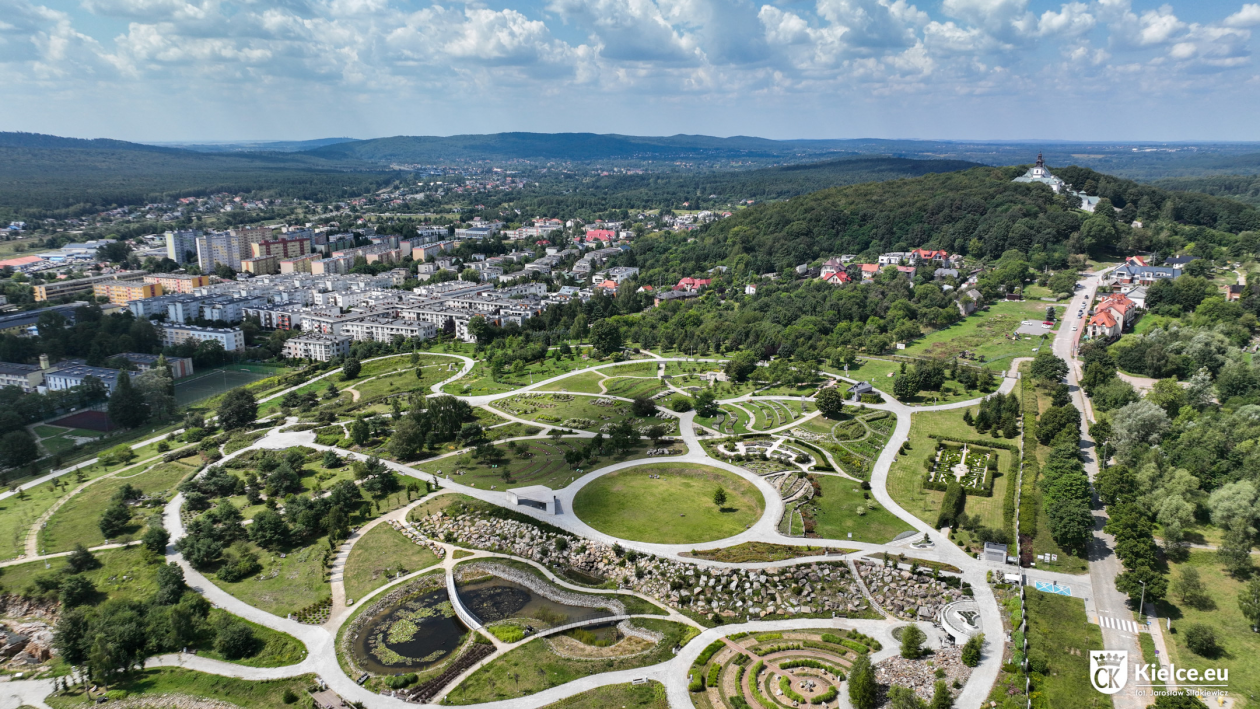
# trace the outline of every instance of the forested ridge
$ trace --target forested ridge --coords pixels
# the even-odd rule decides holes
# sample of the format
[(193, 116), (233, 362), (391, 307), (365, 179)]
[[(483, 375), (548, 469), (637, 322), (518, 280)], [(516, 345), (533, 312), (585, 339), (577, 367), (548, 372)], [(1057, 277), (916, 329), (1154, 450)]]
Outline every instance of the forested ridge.
[[(1199, 194), (1173, 192), (1075, 167), (1056, 169), (1055, 174), (1087, 191), (1107, 198), (1121, 212), (1091, 217), (1043, 185), (1010, 182), (1026, 168), (980, 168), (879, 183), (868, 183), (822, 190), (783, 201), (751, 207), (693, 234), (695, 241), (648, 240), (636, 243), (634, 250), (642, 266), (653, 267), (664, 259), (685, 271), (698, 271), (719, 264), (739, 269), (750, 268), (759, 273), (776, 272), (821, 258), (848, 253), (870, 258), (882, 252), (925, 247), (939, 248), (973, 257), (995, 259), (1012, 248), (1034, 260), (1085, 252), (1090, 247), (1172, 251), (1193, 240), (1228, 246), (1232, 234), (1260, 228), (1260, 211), (1236, 201)], [(1081, 231), (1091, 219), (1105, 219), (1109, 223)], [(1129, 223), (1143, 218), (1150, 228), (1134, 230)], [(1077, 234), (1080, 242), (1068, 243)]]

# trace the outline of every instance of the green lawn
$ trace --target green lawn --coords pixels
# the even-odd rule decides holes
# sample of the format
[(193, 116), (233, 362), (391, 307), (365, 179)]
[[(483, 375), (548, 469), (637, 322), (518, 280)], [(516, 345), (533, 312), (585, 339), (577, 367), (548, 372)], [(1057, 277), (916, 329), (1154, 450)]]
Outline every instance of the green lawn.
[(495, 407), (520, 418), (546, 424), (591, 431), (597, 431), (606, 424), (614, 424), (628, 418), (640, 426), (658, 424), (677, 432), (677, 420), (671, 418), (663, 419), (634, 417), (630, 410), (630, 403), (614, 400), (603, 400), (613, 402), (609, 405), (599, 405), (594, 402), (602, 400), (597, 397), (563, 394), (524, 394), (495, 402)]
[[(140, 671), (127, 676), (111, 685), (111, 689), (122, 690), (131, 696), (184, 695), (227, 702), (243, 709), (272, 709), (286, 705), (283, 699), (286, 689), (299, 697), (306, 696), (306, 688), (314, 685), (314, 675), (305, 675), (280, 680), (248, 681), (174, 668), (157, 668)], [(84, 706), (85, 699), (81, 691), (75, 690), (65, 694), (49, 696), (45, 701), (55, 709), (65, 709)]]
[(669, 709), (664, 685), (655, 681), (650, 681), (643, 684), (618, 684), (605, 686), (584, 692), (552, 704), (547, 705), (542, 709), (593, 709), (599, 707), (629, 709)]
[(440, 557), (409, 539), (386, 522), (378, 525), (355, 543), (347, 560), (343, 578), (347, 599), (360, 599), (373, 590), (387, 583), (391, 575), (401, 572), (405, 574), (423, 569), (440, 562)]
[(446, 385), (442, 390), (446, 393), (464, 395), (479, 395), (501, 393), (577, 370), (585, 369), (602, 363), (598, 361), (575, 356), (557, 360), (549, 358), (541, 362), (532, 363), (518, 372), (507, 371), (500, 374), (497, 381), (492, 377), (489, 364), (483, 361), (477, 363), (473, 370), (463, 377)]
[[(92, 484), (66, 502), (48, 519), (46, 528), (39, 533), (39, 546), (46, 554), (72, 550), (77, 543), (91, 548), (107, 542), (98, 525), (101, 514), (106, 508), (115, 492), (127, 484), (137, 487), (147, 495), (168, 498), (178, 483), (194, 471), (193, 467), (175, 462), (158, 464), (147, 472), (134, 474), (130, 471)], [(161, 512), (161, 507), (132, 507), (133, 521), (127, 533), (112, 541), (129, 541), (141, 535), (146, 516)]]
[(248, 604), (282, 617), (302, 609), (330, 596), (331, 592), (323, 566), (324, 551), (328, 548), (326, 542), (322, 539), (307, 547), (290, 550), (283, 559), (278, 554), (262, 550), (251, 542), (247, 543), (248, 549), (258, 554), (263, 570), (257, 574), (237, 582), (226, 582), (209, 573), (207, 577), (219, 587)]
[[(1240, 612), (1237, 596), (1247, 583), (1233, 578), (1223, 568), (1213, 551), (1193, 551), (1184, 563), (1170, 563), (1170, 581), (1177, 578), (1183, 568), (1196, 568), (1204, 585), (1207, 601), (1197, 606), (1182, 602), (1175, 592), (1159, 604), (1160, 617), (1172, 619), (1172, 633), (1165, 631), (1164, 636), (1173, 663), (1179, 668), (1195, 668), (1201, 672), (1208, 668), (1229, 668), (1229, 693), (1237, 698), (1251, 696), (1260, 691), (1260, 668), (1254, 661), (1260, 654), (1260, 634), (1251, 632), (1250, 623)], [(1185, 644), (1185, 631), (1196, 623), (1212, 628), (1223, 651), (1217, 658), (1205, 658), (1189, 650)]]
[[(950, 327), (930, 333), (907, 347), (901, 354), (909, 356), (952, 357), (966, 350), (983, 357), (984, 362), (1020, 356), (1033, 356), (1032, 350), (1040, 345), (1040, 338), (1011, 340), (1011, 336), (1023, 320), (1042, 320), (1048, 303), (1035, 300), (1025, 301), (1002, 301), (976, 313)], [(1049, 329), (1046, 334), (1053, 338), (1054, 331)]]
[(891, 542), (899, 533), (914, 530), (911, 526), (901, 520), (881, 506), (862, 515), (856, 513), (858, 506), (866, 503), (859, 483), (833, 475), (818, 475), (822, 491), (821, 495), (814, 497), (810, 504), (818, 510), (815, 516), (816, 532), (821, 538), (847, 540), (850, 532), (854, 541), (877, 543)]
[(649, 398), (665, 390), (664, 386), (658, 378), (621, 377), (613, 377), (604, 381), (605, 390), (607, 394), (633, 399), (640, 396)]
[[(909, 441), (911, 448), (906, 454), (897, 457), (888, 474), (887, 489), (892, 498), (905, 509), (930, 525), (935, 525), (944, 492), (923, 489), (923, 460), (935, 451), (936, 441), (927, 436), (933, 433), (958, 439), (986, 439), (962, 421), (963, 409), (913, 414)], [(1004, 528), (1003, 506), (1006, 487), (1012, 477), (1006, 474), (1013, 455), (1011, 451), (995, 448), (999, 457), (999, 473), (995, 478), (992, 497), (968, 495), (965, 510), (968, 515), (980, 515), (984, 525), (996, 529)], [(993, 440), (1004, 443), (1013, 443), (1019, 439), (994, 438)]]
[[(668, 463), (635, 467), (599, 477), (579, 490), (574, 500), (574, 513), (592, 527), (613, 536), (638, 541), (681, 544), (712, 541), (729, 537), (741, 532), (761, 517), (765, 504), (762, 495), (752, 484), (733, 474), (717, 468), (677, 463)], [(727, 491), (728, 500), (721, 510), (713, 501), (713, 495), (720, 485)], [(660, 480), (648, 475), (660, 475)]]
[[(653, 665), (671, 659), (673, 647), (683, 645), (698, 633), (694, 628), (670, 621), (649, 619), (636, 619), (632, 622), (638, 626), (664, 633), (666, 637), (648, 652), (622, 659), (574, 660), (558, 656), (552, 652), (543, 640), (533, 640), (495, 659), (475, 672), (447, 695), (446, 703), (456, 705), (471, 704), (511, 699), (529, 695), (591, 675)], [(568, 707), (591, 706), (586, 704), (563, 704)]]
[(1040, 695), (1042, 702), (1034, 701), (1034, 705), (1050, 708), (1066, 707), (1095, 709), (1112, 706), (1111, 697), (1088, 689), (1089, 651), (1103, 649), (1101, 627), (1088, 623), (1084, 603), (1081, 599), (1028, 590), (1026, 596), (1028, 623), (1029, 658), (1035, 663), (1044, 662), (1048, 670), (1046, 675), (1031, 673), (1034, 697)]
[(233, 617), (239, 622), (243, 623), (252, 629), (256, 638), (261, 641), (262, 646), (253, 656), (231, 660), (222, 656), (213, 649), (212, 643), (206, 643), (204, 647), (199, 647), (197, 654), (201, 656), (251, 667), (282, 667), (298, 663), (305, 659), (307, 653), (305, 647), (299, 640), (285, 633), (279, 632), (245, 619), (233, 616), (225, 611), (216, 608), (211, 610), (209, 621), (214, 625), (222, 616)]
[[(584, 447), (587, 439), (562, 439), (558, 442), (537, 439), (519, 442), (518, 446), (525, 446), (525, 456), (510, 452), (506, 444), (496, 446), (503, 456), (492, 463), (477, 460), (470, 454), (444, 458), (416, 466), (422, 472), (443, 477), (450, 475), (453, 481), (485, 489), (542, 485), (558, 490), (582, 475), (565, 462), (564, 455), (572, 446)], [(613, 456), (602, 456), (581, 465), (583, 470), (591, 470), (642, 455), (648, 444), (646, 440), (625, 453)]]
[(542, 391), (565, 391), (595, 394), (601, 393), (600, 384), (606, 377), (598, 372), (582, 372), (563, 378), (537, 390)]
[[(134, 600), (148, 600), (156, 590), (156, 579), (157, 565), (146, 562), (139, 546), (122, 549), (104, 550), (93, 554), (102, 566), (83, 573), (103, 595)], [(37, 561), (6, 567), (0, 577), (0, 589), (7, 593), (37, 593), (32, 584), (35, 577), (47, 574), (56, 574), (68, 564), (66, 556), (47, 560), (49, 568), (45, 570), (45, 562)]]
[[(432, 385), (449, 377), (444, 366), (428, 366), (417, 369), (410, 368), (376, 377), (366, 382), (363, 375), (354, 381), (338, 385), (343, 390), (352, 388), (360, 393), (359, 406), (380, 397), (415, 392), (428, 393)], [(416, 371), (421, 373), (420, 377), (416, 377)]]

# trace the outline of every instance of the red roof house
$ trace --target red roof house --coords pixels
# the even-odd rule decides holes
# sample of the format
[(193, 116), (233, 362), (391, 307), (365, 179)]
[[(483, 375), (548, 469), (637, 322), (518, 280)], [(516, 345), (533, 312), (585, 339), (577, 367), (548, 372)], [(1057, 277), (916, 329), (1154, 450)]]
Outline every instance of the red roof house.
[(686, 277), (679, 281), (674, 288), (674, 290), (698, 290), (711, 284), (711, 279), (702, 279)]

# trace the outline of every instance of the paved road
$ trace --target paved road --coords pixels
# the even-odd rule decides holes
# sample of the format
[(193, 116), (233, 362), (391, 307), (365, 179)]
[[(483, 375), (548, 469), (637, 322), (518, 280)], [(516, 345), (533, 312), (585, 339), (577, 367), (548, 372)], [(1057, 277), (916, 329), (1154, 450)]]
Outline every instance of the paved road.
[[(1114, 553), (1114, 537), (1102, 531), (1108, 517), (1095, 493), (1093, 500), (1095, 529), (1088, 553), (1093, 606), (1086, 609), (1097, 619), (1106, 618), (1131, 622), (1134, 616), (1129, 607), (1128, 596), (1116, 590), (1114, 580), (1124, 569)], [(1068, 382), (1074, 404), (1083, 414), (1081, 450), (1088, 476), (1093, 481), (1099, 469), (1094, 442), (1088, 432), (1088, 425), (1092, 418), (1092, 409), (1079, 385), (1080, 366), (1074, 357), (1085, 320), (1081, 319), (1079, 331), (1072, 332), (1069, 327), (1062, 327), (1054, 342), (1054, 353), (1069, 362)], [(1110, 650), (1128, 650), (1131, 661), (1142, 657), (1137, 635), (1105, 624), (1101, 624), (1104, 648)], [(1083, 309), (1087, 312), (1101, 280), (1101, 274), (1087, 274), (1067, 310), (1068, 316), (1075, 321), (1075, 313)], [(1133, 709), (1149, 705), (1153, 700), (1148, 697), (1139, 697), (1132, 683), (1112, 698), (1115, 709)]]

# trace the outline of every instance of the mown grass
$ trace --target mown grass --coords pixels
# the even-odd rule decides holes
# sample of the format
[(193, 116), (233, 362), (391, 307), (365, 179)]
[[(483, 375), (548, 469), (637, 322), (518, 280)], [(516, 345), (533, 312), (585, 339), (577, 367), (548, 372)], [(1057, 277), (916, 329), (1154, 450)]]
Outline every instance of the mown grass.
[[(558, 656), (550, 650), (544, 640), (533, 640), (493, 660), (475, 672), (447, 695), (446, 704), (461, 705), (512, 699), (529, 695), (591, 675), (648, 666), (667, 660), (672, 656), (672, 647), (683, 645), (698, 633), (694, 628), (670, 621), (649, 619), (634, 619), (636, 625), (665, 634), (665, 638), (647, 653), (622, 659), (574, 660)], [(571, 707), (590, 706), (583, 704), (567, 704)]]
[[(732, 473), (713, 467), (678, 463), (664, 463), (634, 467), (601, 476), (583, 487), (574, 498), (574, 513), (583, 521), (598, 530), (617, 537), (644, 542), (685, 544), (718, 540), (740, 533), (760, 518), (765, 508), (764, 498), (752, 484)], [(719, 487), (726, 489), (727, 501), (721, 508), (713, 502), (714, 493)]]
[[(62, 505), (47, 521), (47, 526), (39, 533), (39, 547), (45, 554), (72, 550), (77, 543), (90, 548), (107, 542), (99, 526), (99, 519), (117, 490), (128, 484), (140, 489), (146, 496), (167, 498), (180, 481), (196, 469), (178, 462), (159, 464), (146, 472), (136, 473), (129, 471), (90, 485)], [(133, 507), (132, 523), (124, 534), (110, 541), (128, 542), (142, 534), (145, 518), (149, 515), (160, 512), (160, 508)]]
[[(126, 675), (108, 687), (112, 690), (121, 690), (132, 696), (159, 697), (165, 695), (181, 695), (222, 701), (246, 709), (272, 709), (286, 705), (284, 698), (286, 690), (299, 697), (306, 696), (306, 689), (314, 684), (315, 675), (307, 675), (277, 680), (255, 681), (242, 680), (175, 668), (154, 668)], [(80, 689), (61, 694), (51, 695), (45, 699), (49, 706), (58, 709), (81, 706), (87, 701)]]
[[(985, 362), (1015, 357), (1033, 355), (1033, 349), (1040, 346), (1042, 338), (1011, 340), (1011, 336), (1023, 320), (1042, 320), (1048, 303), (1035, 301), (1001, 301), (977, 312), (952, 326), (933, 332), (910, 345), (900, 353), (908, 356), (953, 357), (965, 350), (981, 356)], [(1045, 334), (1052, 338), (1055, 331), (1047, 330)]]
[(246, 543), (247, 549), (257, 554), (263, 569), (257, 574), (236, 582), (226, 582), (212, 574), (206, 576), (217, 586), (241, 600), (264, 611), (283, 617), (307, 607), (331, 595), (331, 591), (325, 571), (324, 556), (327, 545), (321, 541), (306, 547), (292, 550), (282, 559), (279, 554), (260, 549), (250, 541)]
[(890, 542), (900, 533), (914, 530), (911, 526), (878, 504), (874, 510), (869, 509), (862, 515), (857, 515), (858, 506), (865, 506), (869, 500), (864, 498), (860, 483), (833, 475), (817, 475), (822, 494), (814, 497), (810, 504), (818, 510), (815, 516), (816, 532), (820, 538), (846, 540), (851, 532), (853, 541), (880, 543)]
[[(1164, 631), (1164, 637), (1171, 657), (1165, 659), (1180, 668), (1196, 668), (1202, 673), (1206, 668), (1225, 668), (1229, 670), (1229, 693), (1235, 696), (1251, 696), (1260, 690), (1260, 668), (1254, 660), (1260, 653), (1260, 635), (1251, 631), (1251, 623), (1242, 613), (1238, 604), (1239, 594), (1248, 582), (1228, 575), (1213, 551), (1192, 551), (1186, 561), (1170, 563), (1170, 579), (1176, 579), (1185, 568), (1198, 570), (1205, 591), (1203, 599), (1184, 603), (1176, 593), (1169, 593), (1168, 598), (1160, 602), (1158, 612), (1161, 617), (1172, 619), (1172, 632)], [(1193, 625), (1201, 625), (1211, 628), (1222, 651), (1218, 656), (1210, 658), (1201, 656), (1188, 649), (1185, 642), (1186, 630)]]
[[(936, 443), (928, 434), (935, 434), (962, 440), (985, 438), (962, 420), (964, 409), (912, 414), (909, 452), (897, 456), (888, 473), (887, 489), (892, 498), (903, 508), (931, 526), (936, 523), (944, 492), (923, 488), (924, 459), (934, 454)], [(1007, 474), (1013, 455), (1011, 451), (994, 448), (999, 456), (999, 473), (995, 478), (992, 496), (967, 495), (965, 511), (968, 515), (979, 515), (984, 526), (999, 529), (1004, 527), (1003, 504), (1006, 488), (1013, 476)], [(994, 438), (997, 442), (1010, 443), (1018, 439)]]
[(347, 599), (361, 599), (373, 590), (389, 582), (391, 574), (414, 572), (440, 562), (441, 558), (426, 548), (415, 543), (385, 522), (370, 530), (356, 542), (349, 555), (344, 570), (343, 580)]
[(669, 707), (664, 685), (655, 681), (650, 681), (643, 684), (618, 684), (605, 686), (584, 692), (552, 704), (547, 705), (542, 709), (591, 709), (599, 707), (629, 709), (665, 709)]
[(1032, 673), (1034, 706), (1050, 708), (1073, 707), (1096, 709), (1112, 706), (1111, 696), (1085, 689), (1089, 672), (1089, 651), (1104, 649), (1100, 626), (1089, 624), (1082, 599), (1028, 590), (1027, 597), (1029, 657), (1035, 667), (1044, 662), (1046, 674)]

